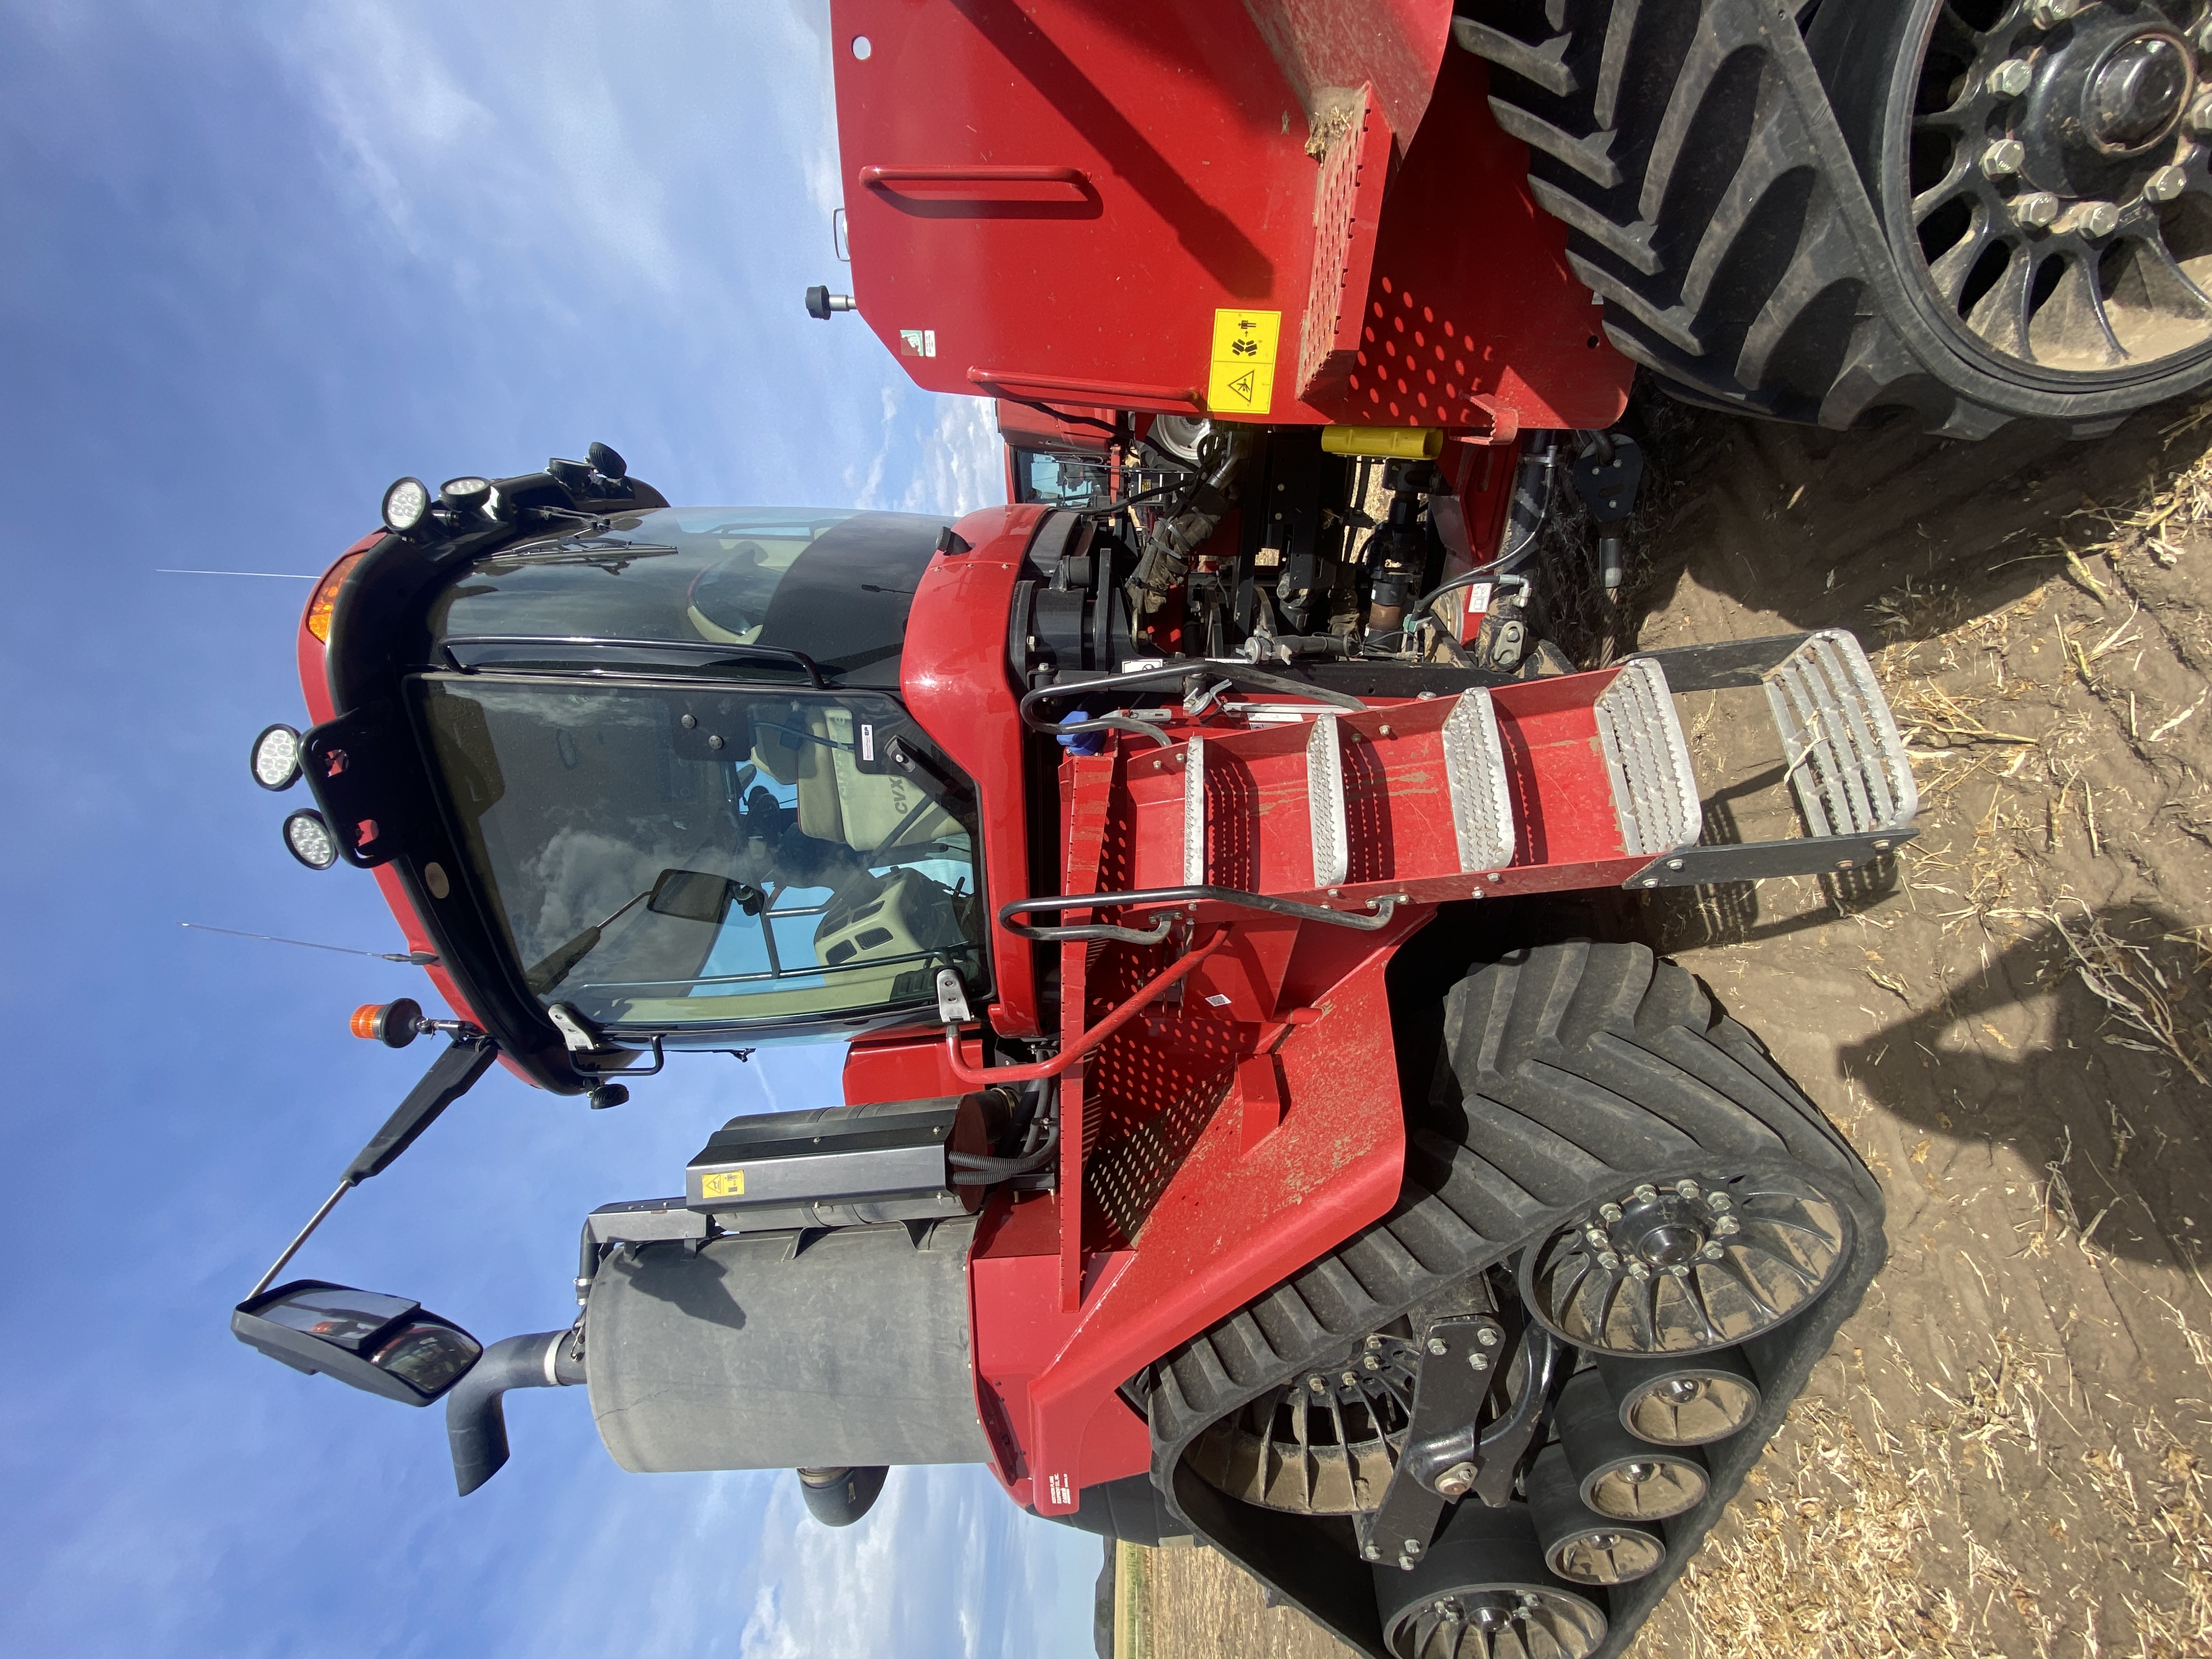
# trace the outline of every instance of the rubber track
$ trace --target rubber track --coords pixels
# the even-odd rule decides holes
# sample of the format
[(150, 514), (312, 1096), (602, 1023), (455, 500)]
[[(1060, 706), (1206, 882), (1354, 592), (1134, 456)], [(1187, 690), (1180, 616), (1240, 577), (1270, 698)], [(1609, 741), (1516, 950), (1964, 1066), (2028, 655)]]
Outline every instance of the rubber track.
[(1871, 1279), (1884, 1254), (1880, 1190), (1839, 1136), (1745, 1029), (1721, 1013), (1694, 976), (1638, 945), (1577, 943), (1530, 949), (1477, 970), (1446, 999), (1445, 1048), (1428, 1115), (1465, 1123), (1455, 1139), (1419, 1128), (1410, 1138), (1407, 1183), (1391, 1214), (1169, 1356), (1155, 1370), (1146, 1403), (1154, 1442), (1153, 1479), (1182, 1522), (1361, 1652), (1385, 1659), (1375, 1599), (1376, 1572), (1358, 1560), (1348, 1520), (1297, 1517), (1240, 1504), (1217, 1492), (1182, 1466), (1187, 1447), (1206, 1428), (1268, 1389), (1334, 1355), (1436, 1292), (1497, 1262), (1634, 1180), (1665, 1180), (1712, 1169), (1797, 1166), (1850, 1213), (1856, 1245), (1836, 1285), (1814, 1308), (1749, 1350), (1765, 1393), (1759, 1415), (1746, 1431), (1708, 1451), (1714, 1482), (1705, 1503), (1669, 1528), (1668, 1567), (1613, 1597), (1613, 1628), (1600, 1656), (1617, 1654), (1695, 1550)]
[(2090, 393), (2060, 392), (2010, 380), (1961, 355), (1909, 296), (1796, 21), (1803, 0), (1462, 0), (1455, 39), (1491, 65), (1491, 106), (1502, 129), (1529, 146), (1531, 191), (1567, 228), (1570, 266), (1605, 302), (1605, 327), (1613, 343), (1686, 400), (1736, 411), (1844, 429), (1895, 408), (1911, 410), (1929, 430), (1960, 438), (1982, 438), (2014, 417), (2061, 420), (2085, 437), (2109, 429), (2129, 410), (2189, 390), (2212, 372), (2203, 366)]

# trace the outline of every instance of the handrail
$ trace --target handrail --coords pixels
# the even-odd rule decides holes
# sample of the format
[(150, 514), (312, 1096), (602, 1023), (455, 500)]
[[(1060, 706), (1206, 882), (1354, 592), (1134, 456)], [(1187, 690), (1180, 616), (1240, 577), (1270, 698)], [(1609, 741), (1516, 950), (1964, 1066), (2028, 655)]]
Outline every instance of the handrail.
[(1092, 380), (1046, 374), (970, 367), (965, 375), (971, 383), (1008, 395), (1007, 388), (1018, 388), (1064, 396), (1093, 406), (1129, 407), (1139, 404), (1165, 404), (1179, 407), (1204, 408), (1202, 395), (1195, 387)]
[(1158, 943), (1165, 937), (1169, 917), (1147, 932), (1107, 924), (1027, 925), (1013, 921), (1012, 916), (1030, 912), (1133, 908), (1158, 904), (1212, 903), (1364, 931), (1378, 931), (1388, 926), (1404, 894), (1385, 894), (1366, 902), (1376, 914), (1367, 916), (1246, 890), (1212, 885), (1191, 885), (1126, 891), (1061, 895), (1015, 902), (1001, 906), (997, 915), (998, 926), (1018, 936), (1044, 942), (1110, 939), (1142, 945)]
[(978, 164), (951, 164), (946, 165), (869, 166), (860, 168), (858, 178), (864, 187), (877, 189), (900, 184), (1066, 184), (1080, 189), (1089, 182), (1087, 174), (1080, 168), (1066, 166)]
[(1064, 679), (1025, 693), (1018, 709), (1024, 724), (1030, 730), (1055, 732), (1067, 729), (1032, 714), (1033, 708), (1043, 702), (1169, 682), (1177, 682), (1192, 675), (1206, 675), (1237, 685), (1301, 697), (1354, 713), (1366, 713), (1369, 704), (1351, 695), (1260, 670), (1240, 659), (1183, 658), (1169, 660), (1158, 667), (1125, 672), (1073, 671), (1087, 678)]
[(1165, 989), (1180, 981), (1218, 950), (1229, 936), (1226, 929), (1220, 929), (1203, 945), (1194, 949), (1139, 989), (1132, 997), (1054, 1058), (1026, 1066), (974, 1068), (968, 1066), (959, 1051), (959, 1025), (951, 1023), (945, 1027), (949, 1067), (955, 1077), (963, 1083), (984, 1085), (1012, 1084), (1054, 1079), (1125, 1024)]

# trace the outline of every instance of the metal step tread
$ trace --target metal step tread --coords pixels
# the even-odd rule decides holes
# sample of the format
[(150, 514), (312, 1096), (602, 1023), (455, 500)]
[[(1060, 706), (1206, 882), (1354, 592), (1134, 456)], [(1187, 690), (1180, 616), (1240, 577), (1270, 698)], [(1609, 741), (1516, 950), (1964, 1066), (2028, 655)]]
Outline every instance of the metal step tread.
[(1696, 842), (1703, 819), (1698, 786), (1663, 670), (1650, 659), (1629, 658), (1595, 704), (1600, 744), (1610, 780), (1624, 851), (1632, 856), (1656, 856)]
[(1917, 811), (1917, 787), (1897, 726), (1861, 644), (1850, 632), (1832, 629), (1816, 631), (1763, 678), (1793, 789), (1810, 836), (1829, 836), (1895, 830), (1911, 823)]

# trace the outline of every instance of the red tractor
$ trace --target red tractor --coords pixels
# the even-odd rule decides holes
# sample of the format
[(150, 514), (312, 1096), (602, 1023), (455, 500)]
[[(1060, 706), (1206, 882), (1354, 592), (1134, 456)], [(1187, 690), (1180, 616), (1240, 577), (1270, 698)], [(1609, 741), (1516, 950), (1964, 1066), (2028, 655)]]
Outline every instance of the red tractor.
[[(838, 0), (832, 9), (854, 295), (809, 294), (816, 316), (856, 309), (922, 386), (997, 399), (1012, 501), (957, 520), (811, 508), (672, 507), (606, 447), (517, 477), (402, 482), (314, 592), (297, 639), (310, 730), (271, 726), (253, 746), (258, 782), (313, 788), (284, 836), (303, 862), (370, 870), (453, 1018), (401, 1001), (356, 1016), (362, 1036), (447, 1046), (330, 1200), (383, 1169), (496, 1059), (537, 1086), (613, 1108), (675, 1054), (798, 1039), (848, 1043), (842, 1103), (734, 1120), (706, 1136), (676, 1195), (611, 1203), (583, 1218), (574, 1326), (486, 1346), (405, 1299), (270, 1273), (234, 1316), (240, 1337), (293, 1365), (447, 1413), (464, 1494), (506, 1460), (505, 1389), (583, 1384), (609, 1451), (632, 1471), (793, 1468), (817, 1518), (852, 1523), (897, 1463), (982, 1462), (1034, 1514), (1129, 1540), (1202, 1539), (1361, 1652), (1405, 1659), (1618, 1653), (1720, 1513), (1883, 1257), (1879, 1189), (1818, 1109), (1691, 975), (1638, 945), (1589, 939), (1589, 895), (1816, 872), (1863, 878), (1914, 830), (1912, 774), (1859, 645), (1838, 630), (1645, 653), (1576, 672), (1531, 597), (1554, 513), (1593, 522), (1599, 587), (1617, 584), (1641, 458), (1620, 422), (1635, 362), (1693, 399), (1843, 426), (1895, 408), (1963, 435), (2026, 415), (2089, 428), (2203, 378), (2211, 324), (2197, 0), (1705, 0), (1171, 5)], [(1771, 722), (1788, 833), (1745, 842), (1703, 805), (1673, 696), (1694, 690)]]

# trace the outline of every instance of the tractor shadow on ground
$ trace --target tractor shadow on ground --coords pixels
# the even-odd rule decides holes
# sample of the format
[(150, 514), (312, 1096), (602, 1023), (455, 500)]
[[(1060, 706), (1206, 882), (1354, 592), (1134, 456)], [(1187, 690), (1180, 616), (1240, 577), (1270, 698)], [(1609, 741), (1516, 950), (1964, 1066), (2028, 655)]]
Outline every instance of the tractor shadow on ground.
[(2212, 1225), (2212, 1089), (2203, 1079), (2212, 1044), (2199, 944), (2172, 915), (2149, 906), (2067, 907), (2046, 915), (2043, 927), (1990, 957), (1985, 969), (1949, 984), (1939, 1006), (1910, 1015), (1838, 1050), (1841, 1070), (1881, 1107), (1935, 1136), (2008, 1146), (2042, 1179), (2052, 1226), (2117, 1255), (2165, 1266), (2193, 1266), (2203, 1228)]

